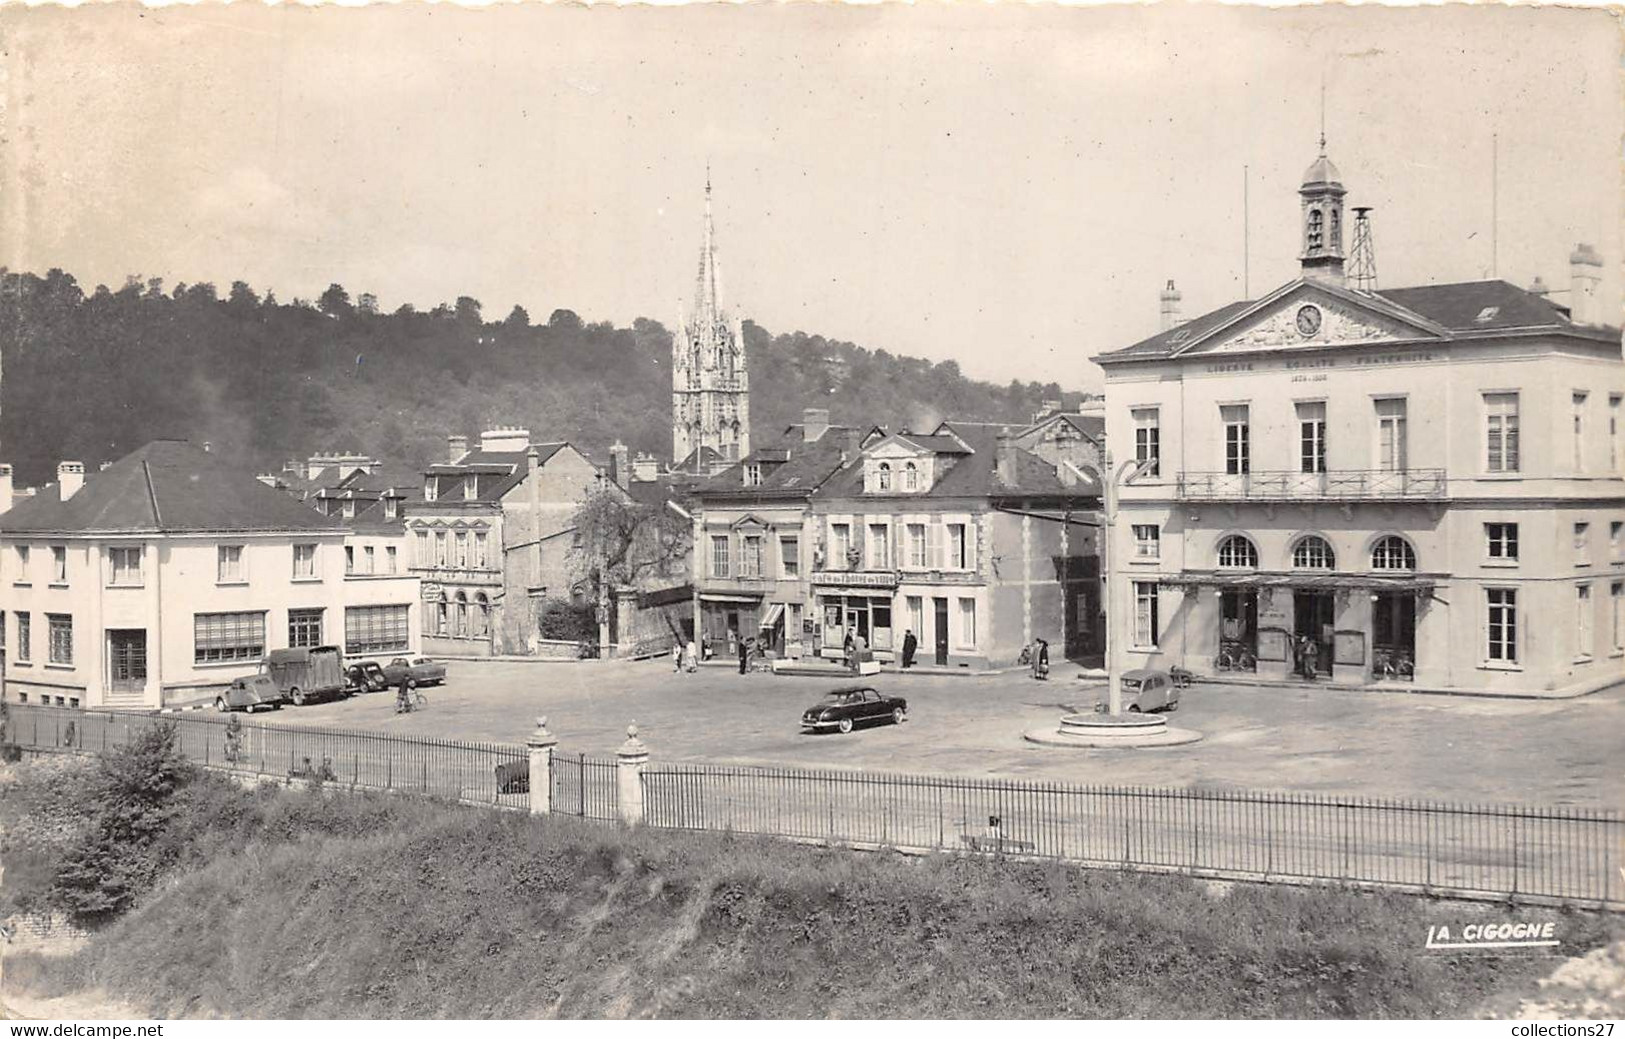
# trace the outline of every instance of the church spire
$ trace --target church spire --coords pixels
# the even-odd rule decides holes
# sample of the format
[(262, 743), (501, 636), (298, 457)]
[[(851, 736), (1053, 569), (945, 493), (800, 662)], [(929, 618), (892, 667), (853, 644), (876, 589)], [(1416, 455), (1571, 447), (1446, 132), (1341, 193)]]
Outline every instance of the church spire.
[(716, 255), (714, 225), (712, 210), (712, 188), (709, 163), (707, 163), (702, 241), (699, 259), (694, 307), (696, 321), (715, 321), (721, 313), (720, 271)]
[(673, 462), (696, 471), (716, 471), (750, 453), (748, 377), (741, 322), (723, 307), (720, 270), (716, 250), (710, 170), (707, 163), (703, 226), (693, 309), (687, 316), (680, 316), (673, 340)]

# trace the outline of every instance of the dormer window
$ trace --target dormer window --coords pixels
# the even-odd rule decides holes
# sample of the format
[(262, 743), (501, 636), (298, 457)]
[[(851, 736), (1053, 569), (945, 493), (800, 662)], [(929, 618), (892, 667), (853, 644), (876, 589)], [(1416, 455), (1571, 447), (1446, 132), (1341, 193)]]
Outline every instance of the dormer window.
[(478, 484), (477, 477), (472, 474), (467, 474), (463, 480), (463, 498), (466, 500), (473, 500), (477, 497), (478, 489)]
[(342, 504), (342, 511), (344, 518), (353, 519), (356, 513), (356, 502), (352, 499), (347, 499)]
[(399, 510), (399, 499), (392, 497), (386, 497), (383, 502), (384, 506), (384, 515), (386, 519), (393, 520), (398, 518)]
[(880, 491), (890, 491), (892, 488), (892, 470), (890, 464), (885, 462), (880, 462), (877, 468), (877, 486)]
[(424, 490), (424, 500), (427, 502), (432, 502), (437, 500), (437, 491), (436, 480), (432, 477), (425, 479)]
[(760, 485), (762, 480), (761, 466), (757, 463), (749, 463), (744, 466), (743, 473), (743, 485), (752, 487)]
[(903, 473), (903, 490), (911, 492), (919, 490), (919, 472), (917, 464), (911, 461), (905, 463)]
[(1486, 306), (1477, 315), (1475, 319), (1477, 323), (1486, 323), (1495, 319), (1499, 312), (1499, 306)]

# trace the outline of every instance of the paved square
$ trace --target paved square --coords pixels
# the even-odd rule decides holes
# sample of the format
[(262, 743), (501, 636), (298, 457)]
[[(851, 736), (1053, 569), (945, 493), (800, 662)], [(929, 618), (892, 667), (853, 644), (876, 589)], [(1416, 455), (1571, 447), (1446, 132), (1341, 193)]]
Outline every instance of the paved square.
[(836, 682), (828, 679), (780, 677), (706, 666), (695, 675), (673, 674), (669, 662), (543, 663), (452, 661), (447, 686), (429, 689), (427, 710), (396, 716), (391, 692), (368, 694), (347, 701), (257, 714), (255, 721), (463, 740), (520, 743), (543, 714), (566, 752), (612, 753), (632, 720), (659, 759), (1050, 780), (1095, 784), (1274, 789), (1464, 802), (1625, 807), (1625, 686), (1570, 701), (1522, 701), (1380, 693), (1200, 685), (1188, 690), (1173, 723), (1205, 733), (1199, 744), (1162, 749), (1106, 750), (1041, 747), (1022, 740), (1023, 730), (1052, 726), (1071, 705), (1087, 711), (1103, 688), (1074, 679), (1076, 668), (1063, 664), (1045, 684), (1022, 674), (974, 677), (881, 675), (875, 685), (910, 700), (909, 721), (837, 735), (802, 735), (799, 714)]

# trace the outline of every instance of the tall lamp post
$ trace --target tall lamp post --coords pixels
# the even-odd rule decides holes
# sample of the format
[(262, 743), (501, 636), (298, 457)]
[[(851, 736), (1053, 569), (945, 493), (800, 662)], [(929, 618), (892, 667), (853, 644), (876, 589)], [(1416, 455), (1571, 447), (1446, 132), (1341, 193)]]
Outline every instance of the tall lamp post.
[[(1117, 608), (1113, 568), (1114, 552), (1110, 543), (1117, 529), (1118, 511), (1118, 485), (1141, 471), (1151, 460), (1128, 459), (1115, 469), (1107, 480), (1103, 490), (1105, 510), (1104, 535), (1102, 540), (1106, 606), (1106, 664), (1108, 689), (1108, 714), (1115, 717), (1122, 713), (1122, 673), (1116, 649), (1124, 635), (1120, 612)], [(1107, 452), (1105, 469), (1111, 470), (1111, 456)]]

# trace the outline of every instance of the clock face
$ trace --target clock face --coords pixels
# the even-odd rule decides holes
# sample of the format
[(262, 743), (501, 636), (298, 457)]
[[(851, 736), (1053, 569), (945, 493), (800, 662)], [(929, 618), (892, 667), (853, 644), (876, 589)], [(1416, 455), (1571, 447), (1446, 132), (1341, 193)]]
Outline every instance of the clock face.
[(1322, 318), (1320, 309), (1313, 305), (1305, 305), (1298, 310), (1296, 316), (1296, 327), (1300, 334), (1306, 337), (1313, 336), (1320, 329)]

